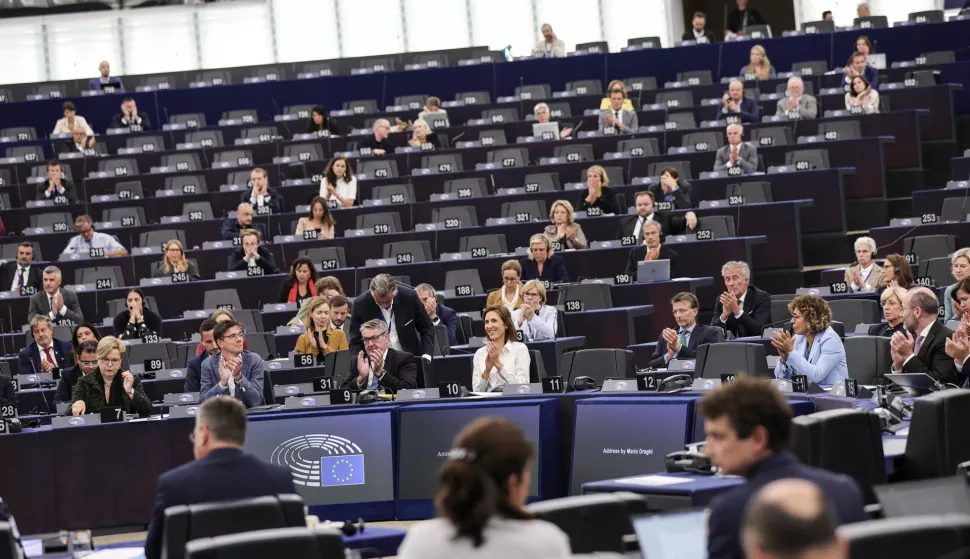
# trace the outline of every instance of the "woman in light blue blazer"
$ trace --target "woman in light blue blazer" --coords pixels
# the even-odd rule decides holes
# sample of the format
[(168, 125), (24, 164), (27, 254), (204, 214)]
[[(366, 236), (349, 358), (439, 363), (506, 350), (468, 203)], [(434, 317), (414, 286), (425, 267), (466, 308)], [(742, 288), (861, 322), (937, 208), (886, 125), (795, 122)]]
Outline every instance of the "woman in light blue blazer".
[(787, 306), (792, 315), (792, 325), (795, 337), (783, 330), (778, 332), (771, 342), (781, 357), (774, 372), (776, 378), (789, 379), (794, 375), (805, 375), (808, 381), (822, 385), (833, 385), (848, 377), (846, 356), (843, 344), (837, 333), (830, 326), (832, 319), (832, 312), (827, 302), (820, 297), (812, 295), (799, 295)]
[(522, 307), (512, 312), (512, 319), (517, 331), (522, 333), (522, 342), (536, 341), (552, 339), (556, 338), (557, 311), (554, 307), (547, 305), (546, 291), (542, 282), (538, 280), (530, 280), (524, 284), (522, 290), (524, 303)]

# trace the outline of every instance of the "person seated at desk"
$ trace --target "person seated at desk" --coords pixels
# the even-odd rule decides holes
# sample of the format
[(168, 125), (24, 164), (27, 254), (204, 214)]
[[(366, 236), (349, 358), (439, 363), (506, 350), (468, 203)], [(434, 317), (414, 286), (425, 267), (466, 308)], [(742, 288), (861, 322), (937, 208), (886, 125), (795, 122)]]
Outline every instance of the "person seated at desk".
[(620, 214), (616, 200), (616, 194), (613, 189), (609, 187), (609, 178), (604, 168), (599, 165), (593, 165), (587, 171), (587, 194), (580, 199), (576, 207), (578, 211), (587, 211), (591, 208), (595, 208), (599, 210), (601, 214)]
[(189, 438), (192, 442), (195, 461), (179, 466), (159, 476), (151, 521), (145, 543), (144, 552), (146, 559), (159, 559), (162, 555), (165, 512), (168, 507), (296, 493), (291, 469), (270, 464), (261, 459), (243, 452), (246, 437), (247, 415), (245, 407), (230, 397), (214, 397), (204, 402), (198, 407), (194, 428)]
[(655, 200), (659, 202), (669, 202), (673, 205), (671, 209), (687, 209), (692, 207), (691, 202), (691, 196), (692, 186), (686, 179), (682, 180), (679, 177), (679, 172), (672, 167), (662, 168), (659, 179), (659, 183), (651, 186), (649, 190), (653, 193)]
[[(427, 122), (419, 117), (412, 125), (412, 136), (408, 141), (409, 147), (419, 148), (423, 150), (430, 149), (441, 149), (441, 144), (437, 134), (432, 132)], [(427, 144), (430, 148), (423, 147)]]
[(806, 480), (792, 479), (781, 479), (764, 486), (754, 495), (746, 508), (741, 533), (741, 539), (745, 555), (749, 559), (849, 559), (850, 543), (837, 533), (838, 521), (836, 509), (832, 502), (815, 483)]
[(317, 239), (333, 239), (335, 231), (335, 221), (332, 214), (327, 206), (325, 198), (318, 196), (314, 196), (310, 204), (308, 215), (299, 219), (296, 226), (295, 235), (299, 237), (303, 236), (305, 231), (317, 230)]
[(110, 65), (108, 61), (101, 61), (99, 65), (99, 77), (93, 78), (89, 80), (89, 90), (96, 91), (103, 91), (106, 93), (125, 93), (126, 91), (122, 81), (119, 77), (110, 75)]
[(488, 295), (486, 302), (486, 306), (493, 306), (500, 305), (504, 306), (511, 312), (521, 307), (523, 303), (521, 292), (522, 265), (516, 260), (511, 259), (503, 262), (501, 269), (502, 283), (503, 287), (493, 291)]
[(726, 291), (720, 295), (715, 307), (711, 325), (722, 327), (736, 337), (761, 337), (764, 328), (771, 322), (771, 295), (749, 284), (751, 272), (749, 265), (743, 261), (729, 261), (722, 266), (721, 273), (724, 280)]
[(706, 29), (706, 13), (697, 10), (693, 15), (690, 29), (684, 32), (681, 41), (693, 41), (699, 44), (706, 44), (716, 42), (716, 37), (713, 33)]
[(76, 361), (75, 365), (62, 371), (59, 378), (53, 403), (72, 403), (73, 395), (76, 384), (80, 379), (89, 375), (98, 368), (97, 341), (85, 341), (78, 346), (75, 351)]
[(93, 138), (95, 134), (93, 130), (84, 117), (76, 114), (76, 107), (72, 101), (65, 101), (62, 107), (63, 111), (63, 118), (58, 119), (52, 132), (51, 135), (68, 134), (73, 134), (77, 126), (82, 127), (87, 137)]
[(244, 191), (241, 195), (241, 202), (250, 204), (253, 208), (255, 213), (261, 215), (269, 213), (281, 213), (281, 197), (277, 191), (269, 187), (267, 172), (261, 168), (254, 168), (251, 172), (250, 179), (251, 189), (248, 193)]
[(310, 118), (307, 124), (306, 133), (315, 133), (321, 136), (330, 135), (340, 135), (340, 129), (336, 122), (330, 116), (324, 107), (319, 104), (311, 108)]
[(351, 361), (350, 373), (340, 388), (353, 388), (359, 390), (373, 390), (384, 389), (392, 394), (402, 389), (415, 389), (417, 385), (417, 363), (411, 352), (399, 351), (389, 347), (389, 336), (387, 324), (380, 318), (365, 321), (359, 329), (363, 344), (363, 350), (358, 352), (355, 359)]
[(316, 271), (312, 261), (307, 257), (298, 257), (291, 265), (289, 275), (283, 282), (277, 299), (279, 303), (297, 303), (297, 309), (306, 301), (318, 295), (315, 285), (317, 278)]
[(729, 83), (728, 90), (722, 98), (722, 106), (721, 113), (724, 115), (740, 115), (741, 123), (758, 123), (760, 111), (757, 101), (751, 98), (744, 96), (744, 86), (742, 81), (735, 79)]
[(78, 349), (81, 344), (87, 341), (99, 342), (102, 337), (97, 328), (92, 324), (84, 322), (73, 329), (71, 343), (75, 357), (79, 354)]
[(855, 52), (859, 52), (867, 56), (871, 55), (876, 53), (876, 50), (871, 41), (866, 35), (861, 35), (856, 39), (855, 44)]
[(114, 129), (127, 128), (131, 131), (144, 131), (151, 130), (151, 123), (147, 115), (139, 112), (135, 100), (130, 97), (126, 97), (121, 104), (121, 112), (113, 117), (110, 127)]
[[(551, 122), (550, 117), (550, 110), (547, 104), (542, 101), (534, 106), (535, 123), (544, 124)], [(559, 133), (560, 139), (565, 139), (570, 137), (573, 131), (573, 127), (562, 128)]]
[(108, 234), (94, 231), (93, 220), (89, 215), (81, 215), (75, 219), (75, 226), (79, 234), (71, 238), (62, 254), (76, 254), (87, 253), (94, 249), (100, 248), (104, 250), (104, 256), (109, 257), (124, 256), (129, 253), (118, 241), (114, 236)]
[(874, 90), (878, 90), (878, 71), (873, 67), (868, 64), (868, 58), (867, 53), (857, 50), (851, 55), (848, 63), (843, 70), (844, 75), (843, 80), (846, 86), (853, 86), (853, 78), (857, 76), (862, 76), (867, 84)]
[(809, 382), (824, 385), (833, 385), (848, 378), (847, 364), (844, 346), (836, 331), (831, 328), (832, 312), (827, 302), (820, 297), (812, 295), (799, 295), (787, 306), (792, 315), (791, 323), (794, 337), (783, 329), (777, 330), (771, 341), (772, 346), (779, 352), (780, 360), (776, 366), (774, 374), (776, 378), (791, 379), (793, 375), (805, 375)]
[(43, 272), (43, 291), (31, 296), (28, 313), (28, 321), (38, 314), (48, 317), (54, 324), (78, 324), (84, 322), (84, 318), (79, 303), (77, 294), (72, 291), (60, 289), (62, 280), (61, 270), (55, 266), (47, 266)]
[(415, 290), (434, 326), (444, 325), (446, 329), (450, 346), (458, 345), (457, 340), (457, 313), (452, 309), (439, 302), (437, 297), (437, 293), (433, 286), (427, 283), (423, 283), (417, 286)]
[(315, 286), (319, 294), (331, 298), (337, 295), (346, 297), (346, 294), (339, 279), (334, 276), (324, 276), (315, 281)]
[(528, 258), (521, 261), (521, 265), (523, 272), (522, 279), (526, 281), (535, 279), (552, 284), (569, 282), (569, 276), (562, 258), (555, 255), (553, 248), (548, 238), (543, 234), (537, 234), (530, 237), (529, 254)]
[(811, 95), (804, 93), (804, 83), (801, 77), (795, 76), (788, 79), (785, 97), (778, 100), (776, 107), (776, 116), (787, 116), (790, 120), (803, 119), (812, 119), (816, 118), (818, 111), (817, 100)]
[(962, 248), (955, 251), (951, 256), (951, 272), (956, 282), (948, 286), (944, 293), (944, 313), (943, 322), (961, 318), (962, 314), (959, 307), (952, 304), (953, 298), (952, 294), (958, 283), (970, 276), (970, 248)]
[(728, 172), (736, 167), (746, 174), (757, 171), (758, 163), (757, 149), (753, 145), (742, 141), (743, 133), (743, 126), (739, 124), (729, 124), (726, 130), (728, 145), (717, 149), (713, 171)]
[(229, 271), (246, 271), (248, 275), (269, 275), (278, 273), (271, 252), (260, 244), (261, 236), (260, 232), (254, 229), (245, 229), (240, 232), (241, 246), (234, 251), (229, 258)]
[(858, 291), (870, 291), (885, 284), (883, 277), (883, 270), (874, 260), (877, 249), (874, 239), (864, 236), (856, 239), (854, 246), (857, 264), (848, 268), (844, 275), (844, 280), (853, 292)]
[(662, 332), (648, 366), (655, 369), (666, 368), (671, 359), (695, 359), (698, 346), (719, 342), (717, 332), (714, 327), (698, 323), (696, 319), (699, 311), (699, 304), (696, 296), (689, 292), (679, 292), (671, 298), (672, 312), (678, 327), (677, 331), (671, 328), (665, 328)]
[(113, 324), (116, 335), (123, 340), (142, 339), (153, 334), (161, 336), (162, 330), (162, 319), (157, 313), (146, 307), (144, 294), (140, 288), (131, 288), (126, 296), (126, 310), (118, 314), (114, 319)]
[[(349, 314), (350, 304), (346, 298), (340, 281), (335, 276), (325, 276), (316, 280), (315, 285), (317, 294), (326, 297), (331, 303), (331, 323), (333, 328), (341, 328), (349, 336), (349, 323), (343, 326)], [(296, 315), (288, 321), (287, 325), (292, 326), (302, 326), (309, 311), (306, 300), (299, 308)], [(340, 296), (343, 300), (342, 306), (333, 302), (334, 298)]]
[(741, 475), (746, 482), (714, 497), (708, 508), (708, 559), (737, 559), (742, 557), (740, 528), (748, 502), (760, 488), (774, 481), (785, 478), (804, 479), (815, 483), (834, 504), (840, 524), (867, 521), (861, 489), (851, 477), (803, 465), (789, 452), (792, 414), (790, 404), (779, 390), (764, 380), (739, 376), (734, 383), (723, 385), (705, 394), (697, 404), (697, 413), (703, 419), (706, 436), (705, 453), (724, 475)]
[(390, 122), (386, 119), (380, 118), (374, 121), (373, 128), (373, 135), (369, 136), (357, 143), (357, 150), (363, 155), (375, 155), (379, 156), (394, 152), (394, 145), (388, 140), (391, 128)]
[(165, 243), (165, 254), (163, 260), (154, 267), (152, 274), (152, 278), (170, 277), (174, 274), (179, 273), (184, 273), (187, 277), (187, 281), (196, 281), (200, 279), (200, 274), (196, 265), (194, 262), (189, 262), (185, 257), (184, 249), (182, 243), (177, 239), (172, 239)]
[(635, 111), (636, 109), (633, 104), (632, 100), (628, 97), (627, 90), (624, 83), (620, 80), (614, 80), (609, 83), (606, 91), (606, 95), (601, 100), (599, 110), (603, 111), (611, 107), (611, 101), (609, 95), (614, 91), (618, 91), (622, 92), (624, 97), (623, 108), (628, 111)]
[(952, 299), (951, 304), (960, 310), (962, 316), (959, 327), (945, 343), (945, 351), (948, 356), (954, 359), (955, 370), (963, 382), (962, 386), (967, 387), (966, 378), (970, 370), (965, 370), (966, 361), (970, 355), (970, 315), (970, 278), (958, 282), (951, 293)]
[(749, 56), (749, 63), (741, 68), (739, 75), (746, 80), (764, 80), (776, 78), (776, 70), (771, 64), (767, 56), (766, 51), (762, 45), (755, 45), (750, 49)]
[(631, 249), (628, 258), (625, 273), (635, 280), (637, 276), (639, 262), (647, 261), (670, 260), (670, 274), (671, 278), (677, 277), (679, 255), (667, 246), (662, 244), (661, 225), (655, 221), (649, 221), (644, 224), (642, 230), (643, 240), (641, 244)]
[(851, 80), (850, 89), (845, 96), (845, 108), (851, 112), (853, 108), (860, 107), (863, 113), (868, 114), (880, 113), (879, 109), (880, 99), (878, 91), (869, 86), (871, 85), (864, 76), (854, 76)]
[[(914, 282), (911, 265), (907, 259), (901, 255), (893, 253), (887, 256), (882, 267), (883, 273), (883, 281), (884, 285), (879, 287), (900, 287), (907, 291), (912, 287)], [(968, 260), (968, 267), (970, 267), (970, 260)]]
[(546, 226), (543, 233), (555, 247), (558, 243), (560, 250), (567, 249), (586, 249), (588, 244), (580, 224), (574, 222), (574, 213), (572, 205), (566, 200), (557, 200), (552, 205), (550, 216), (551, 224)]
[(213, 337), (221, 353), (211, 356), (202, 363), (200, 387), (200, 400), (203, 401), (220, 395), (231, 396), (240, 401), (249, 409), (263, 404), (263, 389), (265, 364), (259, 355), (243, 349), (245, 333), (243, 324), (232, 320), (217, 323), (213, 331)]
[(243, 202), (238, 205), (234, 217), (230, 215), (225, 218), (221, 227), (222, 240), (232, 240), (240, 236), (240, 231), (247, 229), (257, 229), (264, 233), (265, 232), (262, 224), (253, 223), (254, 208), (249, 202)]
[(328, 164), (324, 172), (320, 187), (319, 196), (330, 202), (336, 203), (338, 207), (351, 207), (355, 205), (358, 194), (358, 181), (346, 157), (342, 155), (336, 155)]
[(486, 344), (477, 350), (473, 359), (472, 388), (474, 392), (492, 392), (506, 384), (528, 384), (530, 380), (530, 371), (531, 357), (525, 344), (516, 341), (516, 331), (511, 315), (505, 306), (489, 306), (483, 312), (483, 319), (486, 338)]
[(307, 302), (308, 312), (304, 322), (305, 332), (298, 337), (294, 350), (298, 354), (308, 354), (315, 355), (317, 365), (323, 365), (325, 353), (349, 349), (347, 338), (342, 330), (332, 328), (330, 321), (330, 306), (327, 298), (323, 296), (315, 296)]
[(28, 240), (19, 244), (17, 248), (17, 259), (0, 265), (0, 290), (8, 290), (18, 292), (24, 287), (33, 288), (35, 293), (40, 292), (43, 287), (41, 268), (37, 266), (32, 266), (34, 258), (34, 252), (33, 245)]
[(99, 413), (107, 408), (120, 407), (125, 414), (137, 414), (144, 419), (151, 416), (153, 409), (152, 404), (145, 392), (140, 378), (136, 377), (129, 371), (121, 371), (122, 357), (126, 350), (125, 344), (118, 338), (111, 336), (106, 336), (98, 343), (97, 350), (98, 366), (96, 370), (78, 380), (75, 386), (71, 405), (65, 415), (79, 415)]
[[(217, 309), (208, 317), (216, 323), (231, 321), (235, 321), (235, 318), (231, 310), (225, 309)], [(197, 345), (196, 352), (197, 356), (203, 354), (208, 349), (202, 341)], [(248, 342), (244, 340), (243, 343), (243, 349), (248, 350)], [(218, 347), (216, 351), (218, 353)]]
[(350, 323), (348, 320), (350, 313), (350, 302), (344, 295), (333, 295), (328, 297), (331, 310), (330, 316), (331, 326), (334, 329), (342, 329), (349, 340), (349, 331)]
[(606, 109), (601, 111), (599, 118), (598, 127), (601, 134), (636, 134), (639, 128), (637, 112), (632, 110), (627, 110), (623, 107), (626, 97), (625, 91), (619, 88), (615, 88), (609, 92), (610, 106)]
[(63, 176), (63, 171), (60, 161), (52, 160), (47, 165), (47, 174), (48, 180), (37, 185), (36, 192), (36, 201), (50, 201), (56, 204), (60, 203), (73, 204), (78, 204), (78, 197), (76, 188), (74, 184)]
[(31, 319), (29, 325), (34, 342), (19, 351), (17, 374), (24, 375), (47, 373), (51, 373), (65, 369), (73, 364), (73, 350), (70, 343), (53, 338), (53, 328), (50, 319), (46, 316), (38, 314)]
[(892, 373), (921, 373), (929, 375), (942, 384), (959, 384), (962, 380), (958, 376), (954, 361), (946, 352), (946, 343), (955, 333), (938, 321), (939, 300), (933, 291), (925, 287), (916, 287), (907, 292), (902, 305), (902, 314), (906, 330), (894, 334), (891, 340)]
[(512, 312), (512, 320), (518, 332), (522, 332), (522, 341), (526, 342), (556, 339), (557, 323), (557, 312), (556, 308), (547, 304), (546, 290), (542, 282), (535, 280), (529, 280), (523, 287), (523, 294), (524, 304)]
[(418, 114), (418, 119), (424, 119), (426, 115), (436, 115), (447, 116), (447, 111), (441, 107), (441, 101), (439, 97), (433, 96), (429, 96), (426, 100), (423, 109)]
[(532, 445), (515, 422), (501, 417), (485, 417), (474, 420), (457, 434), (439, 475), (439, 490), (436, 502), (438, 518), (421, 522), (409, 529), (398, 551), (399, 559), (505, 558), (510, 559), (528, 558), (565, 559), (571, 556), (569, 538), (556, 526), (546, 521), (538, 520), (524, 508), (530, 491), (530, 474), (534, 453)]
[(760, 13), (757, 9), (748, 7), (748, 0), (736, 0), (737, 8), (729, 13), (727, 18), (725, 36), (725, 40), (731, 38), (735, 35), (744, 35), (745, 29), (750, 26), (763, 25), (767, 23)]
[(202, 363), (210, 356), (218, 354), (220, 350), (215, 342), (213, 332), (217, 322), (211, 318), (206, 318), (201, 324), (199, 329), (200, 339), (200, 344), (203, 348), (203, 351), (190, 359), (186, 365), (184, 385), (183, 391), (189, 393), (201, 391), (201, 371)]
[(562, 57), (566, 57), (566, 46), (565, 42), (559, 39), (552, 29), (550, 24), (546, 23), (541, 26), (543, 39), (536, 43), (532, 53), (534, 57), (543, 57), (547, 58)]
[(880, 303), (887, 323), (883, 323), (870, 325), (868, 332), (870, 336), (891, 337), (897, 332), (901, 332), (905, 331), (905, 327), (902, 315), (902, 302), (906, 295), (907, 290), (900, 287), (886, 287), (880, 295)]
[[(86, 156), (90, 153), (93, 153), (93, 149), (96, 144), (95, 136), (88, 136), (84, 128), (80, 126), (76, 126), (72, 132), (72, 139), (65, 141), (59, 141), (55, 143), (54, 148), (58, 154), (71, 153), (79, 153)], [(87, 151), (92, 149), (92, 152)]]
[(636, 215), (627, 217), (622, 220), (618, 236), (619, 240), (626, 237), (635, 239), (636, 243), (643, 243), (643, 225), (648, 222), (655, 221), (661, 225), (661, 236), (695, 231), (697, 224), (697, 216), (693, 211), (689, 211), (683, 216), (672, 215), (668, 212), (659, 212), (655, 210), (654, 194), (648, 190), (635, 193)]

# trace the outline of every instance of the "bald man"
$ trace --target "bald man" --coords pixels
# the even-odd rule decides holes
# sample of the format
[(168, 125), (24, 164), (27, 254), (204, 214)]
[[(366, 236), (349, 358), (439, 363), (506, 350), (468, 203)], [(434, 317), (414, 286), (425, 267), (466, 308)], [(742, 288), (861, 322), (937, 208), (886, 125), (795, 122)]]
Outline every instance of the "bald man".
[[(743, 133), (743, 126), (739, 124), (730, 124), (726, 130), (728, 144), (717, 151), (713, 171), (724, 172), (731, 174), (741, 173), (746, 174), (757, 171), (758, 159), (756, 147), (742, 141)], [(733, 168), (739, 170), (732, 173)]]
[(99, 77), (89, 80), (89, 89), (95, 91), (102, 91), (105, 93), (126, 93), (125, 88), (120, 78), (115, 76), (110, 76), (110, 63), (107, 61), (101, 61), (99, 65)]
[(739, 80), (735, 79), (730, 82), (728, 90), (722, 98), (722, 113), (727, 118), (733, 115), (740, 115), (741, 123), (754, 123), (759, 121), (759, 108), (757, 102), (753, 99), (744, 96), (744, 84)]
[(266, 232), (262, 223), (253, 223), (254, 210), (251, 204), (243, 202), (237, 208), (235, 216), (230, 216), (226, 217), (222, 225), (222, 239), (227, 240), (232, 240), (239, 237), (240, 230), (248, 229), (253, 229), (258, 230), (263, 238), (266, 238)]
[(380, 118), (376, 120), (373, 125), (373, 135), (358, 143), (357, 148), (361, 155), (381, 155), (394, 152), (394, 147), (388, 140), (391, 128), (390, 123), (387, 119)]
[(836, 534), (838, 522), (834, 508), (828, 499), (813, 482), (800, 479), (781, 479), (765, 486), (754, 495), (747, 507), (741, 533), (744, 552), (747, 559), (849, 559), (849, 543)]

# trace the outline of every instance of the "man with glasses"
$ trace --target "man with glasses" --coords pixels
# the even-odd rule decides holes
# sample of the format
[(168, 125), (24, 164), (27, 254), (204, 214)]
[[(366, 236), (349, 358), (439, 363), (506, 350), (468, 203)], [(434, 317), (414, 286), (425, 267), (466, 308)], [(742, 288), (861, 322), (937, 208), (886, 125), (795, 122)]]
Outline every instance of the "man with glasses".
[(220, 353), (211, 356), (203, 362), (201, 375), (200, 400), (204, 401), (212, 397), (224, 395), (238, 399), (249, 409), (263, 404), (264, 362), (259, 355), (243, 349), (245, 334), (243, 324), (233, 320), (216, 323), (213, 332), (214, 339)]
[(369, 292), (359, 295), (352, 303), (349, 348), (353, 356), (365, 349), (361, 330), (364, 324), (375, 319), (380, 319), (385, 323), (388, 334), (388, 346), (397, 351), (406, 352), (430, 362), (433, 352), (435, 337), (434, 328), (423, 304), (414, 289), (396, 283), (393, 277), (388, 274), (380, 274), (371, 280)]
[(366, 138), (358, 143), (357, 148), (363, 155), (370, 154), (379, 156), (394, 152), (394, 147), (388, 140), (390, 132), (390, 122), (386, 119), (380, 118), (375, 121), (373, 125), (373, 135)]
[(692, 359), (696, 357), (696, 353), (699, 346), (718, 342), (717, 330), (713, 327), (702, 324), (696, 322), (699, 304), (696, 296), (688, 292), (680, 292), (671, 299), (672, 312), (678, 327), (677, 329), (665, 328), (662, 332), (648, 366), (657, 369), (667, 367), (670, 360), (675, 358), (684, 359)]
[(77, 364), (61, 372), (60, 378), (58, 382), (57, 389), (54, 399), (55, 404), (60, 403), (72, 403), (74, 388), (80, 378), (87, 376), (93, 372), (98, 368), (97, 347), (97, 342), (93, 341), (86, 341), (79, 345), (77, 351)]
[(247, 421), (246, 409), (238, 400), (225, 396), (218, 396), (201, 403), (196, 414), (194, 429), (188, 438), (192, 441), (195, 460), (164, 473), (158, 479), (155, 504), (144, 550), (146, 559), (158, 559), (161, 555), (164, 529), (165, 511), (168, 507), (296, 493), (290, 469), (266, 463), (253, 456), (243, 452), (246, 437)]
[(110, 257), (128, 255), (127, 250), (111, 235), (95, 231), (93, 227), (93, 219), (87, 215), (81, 215), (75, 219), (75, 226), (79, 234), (72, 238), (64, 249), (63, 254), (79, 254), (88, 253), (93, 249), (103, 249), (104, 255)]
[(384, 389), (392, 393), (402, 389), (415, 389), (417, 385), (417, 365), (412, 354), (394, 349), (388, 347), (389, 339), (386, 323), (380, 319), (373, 319), (364, 323), (360, 329), (363, 341), (364, 349), (358, 352), (355, 360), (351, 363), (350, 374), (340, 387), (361, 390), (373, 389), (371, 390)]

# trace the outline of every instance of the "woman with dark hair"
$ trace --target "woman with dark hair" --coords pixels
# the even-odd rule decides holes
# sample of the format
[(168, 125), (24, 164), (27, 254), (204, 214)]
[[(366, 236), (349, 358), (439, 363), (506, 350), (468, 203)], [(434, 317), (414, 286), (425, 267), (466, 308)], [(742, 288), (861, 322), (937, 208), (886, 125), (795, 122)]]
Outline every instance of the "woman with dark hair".
[(862, 35), (857, 38), (855, 44), (855, 51), (860, 52), (868, 56), (876, 53), (875, 49), (867, 35)]
[(809, 382), (825, 385), (834, 385), (848, 377), (846, 355), (842, 340), (831, 326), (832, 312), (827, 302), (820, 297), (812, 295), (799, 295), (787, 306), (792, 316), (791, 321), (794, 337), (785, 330), (778, 330), (776, 335), (771, 341), (772, 346), (778, 351), (780, 358), (774, 372), (776, 378), (790, 379), (794, 375), (806, 375)]
[(317, 278), (315, 268), (312, 261), (307, 257), (299, 257), (293, 261), (288, 277), (283, 282), (278, 298), (279, 303), (296, 302), (298, 308), (307, 300), (317, 295), (315, 284)]
[(315, 196), (310, 203), (308, 215), (299, 219), (295, 231), (295, 235), (299, 236), (303, 235), (305, 231), (314, 230), (318, 232), (317, 239), (334, 239), (334, 231), (335, 221), (328, 207), (324, 198), (320, 196)]
[(870, 82), (862, 75), (856, 75), (851, 78), (850, 89), (845, 96), (845, 103), (846, 109), (851, 111), (853, 108), (858, 107), (866, 114), (878, 113), (880, 100), (878, 92), (870, 87)]
[(510, 311), (503, 304), (486, 308), (483, 312), (483, 319), (486, 338), (486, 344), (477, 350), (473, 359), (473, 373), (472, 386), (474, 391), (479, 392), (493, 391), (506, 384), (529, 384), (531, 357), (524, 343), (516, 341), (516, 331)]
[(499, 417), (483, 417), (471, 422), (457, 435), (439, 474), (439, 490), (435, 500), (439, 518), (422, 522), (410, 528), (398, 551), (400, 559), (500, 558), (505, 559), (557, 559), (571, 556), (569, 539), (557, 526), (536, 518), (523, 508), (530, 492), (534, 452), (532, 445), (513, 421)]
[(80, 345), (86, 341), (99, 342), (102, 337), (98, 330), (92, 323), (84, 322), (74, 328), (72, 335), (72, 347), (76, 356)]
[(914, 280), (910, 263), (903, 255), (893, 253), (887, 256), (883, 265), (883, 275), (882, 280), (885, 284), (879, 287), (899, 287), (908, 290), (913, 286)]
[(126, 305), (127, 309), (116, 316), (113, 323), (115, 333), (123, 340), (132, 339), (140, 339), (152, 334), (161, 334), (162, 326), (162, 320), (158, 314), (147, 308), (144, 294), (140, 288), (131, 288), (126, 296)]
[(357, 193), (357, 180), (347, 158), (342, 155), (336, 155), (327, 165), (320, 186), (319, 196), (329, 201), (336, 202), (339, 207), (351, 207), (356, 203)]
[(311, 110), (311, 114), (307, 126), (306, 133), (315, 133), (321, 136), (332, 135), (336, 135), (340, 134), (340, 129), (327, 112), (325, 108), (320, 105), (316, 105)]

